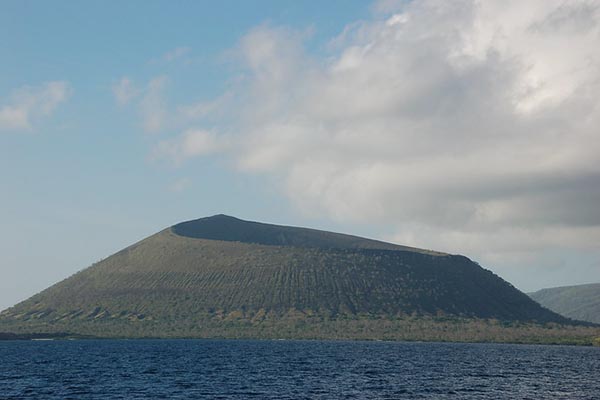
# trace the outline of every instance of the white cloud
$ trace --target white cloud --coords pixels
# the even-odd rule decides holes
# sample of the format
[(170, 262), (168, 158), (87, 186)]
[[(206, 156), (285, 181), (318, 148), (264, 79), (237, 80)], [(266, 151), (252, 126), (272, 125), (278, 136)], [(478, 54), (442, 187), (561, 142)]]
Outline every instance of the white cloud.
[(231, 100), (231, 93), (226, 92), (214, 100), (200, 102), (172, 107), (167, 103), (166, 92), (169, 80), (165, 74), (150, 79), (144, 87), (138, 88), (129, 77), (122, 77), (112, 88), (116, 103), (121, 107), (134, 103), (138, 111), (143, 129), (150, 133), (156, 133), (168, 129), (172, 130), (188, 124), (192, 121), (196, 121), (222, 115), (222, 111)]
[(34, 122), (41, 118), (50, 116), (61, 102), (66, 101), (72, 91), (68, 83), (64, 81), (51, 81), (39, 86), (25, 86), (18, 89), (13, 92), (7, 104), (0, 106), (0, 130), (10, 131), (27, 130), (32, 129)]
[(149, 80), (145, 87), (138, 88), (131, 79), (127, 77), (123, 77), (111, 87), (117, 105), (121, 107), (134, 103), (140, 116), (143, 129), (147, 132), (152, 133), (156, 133), (164, 129), (169, 123), (169, 112), (164, 93), (169, 80), (164, 74), (153, 78)]
[(191, 47), (182, 46), (181, 47), (177, 47), (171, 50), (166, 53), (162, 57), (164, 61), (171, 62), (182, 57), (186, 55), (191, 51)]
[(174, 193), (180, 193), (184, 191), (191, 185), (192, 181), (188, 178), (180, 178), (173, 182), (169, 187), (169, 191), (170, 191)]
[(127, 77), (122, 77), (119, 81), (112, 86), (112, 89), (115, 100), (119, 106), (124, 106), (130, 104), (132, 100), (138, 96), (140, 92), (135, 86), (133, 82)]
[(182, 105), (177, 108), (177, 118), (186, 121), (191, 121), (203, 119), (209, 117), (221, 116), (223, 110), (232, 99), (232, 92), (225, 92), (214, 100), (197, 102), (192, 104)]
[(30, 128), (29, 116), (28, 115), (28, 110), (26, 107), (12, 106), (5, 106), (0, 109), (0, 130), (19, 130), (26, 129)]
[(228, 144), (225, 138), (217, 136), (215, 133), (203, 130), (199, 130), (191, 129), (183, 133), (174, 139), (161, 141), (157, 145), (154, 150), (153, 159), (167, 159), (172, 161), (178, 165), (188, 159), (193, 157), (210, 155), (222, 151), (227, 148)]
[(392, 226), (398, 241), (491, 259), (559, 248), (596, 251), (600, 238), (600, 102), (600, 3), (587, 1), (424, 1), (379, 2), (372, 20), (351, 24), (339, 37), (331, 39), (332, 52), (323, 58), (312, 57), (303, 50), (303, 34), (261, 25), (241, 40), (238, 52), (246, 76), (231, 96), (236, 99), (223, 117), (228, 129), (201, 133), (198, 147), (187, 142), (186, 134), (164, 146), (175, 160), (218, 153), (231, 160), (241, 171), (273, 176), (297, 207), (312, 215), (324, 215), (339, 220)]
[(168, 81), (167, 76), (161, 76), (151, 79), (144, 91), (143, 96), (139, 103), (139, 108), (144, 129), (148, 132), (158, 132), (163, 128), (168, 115), (166, 103), (163, 93)]

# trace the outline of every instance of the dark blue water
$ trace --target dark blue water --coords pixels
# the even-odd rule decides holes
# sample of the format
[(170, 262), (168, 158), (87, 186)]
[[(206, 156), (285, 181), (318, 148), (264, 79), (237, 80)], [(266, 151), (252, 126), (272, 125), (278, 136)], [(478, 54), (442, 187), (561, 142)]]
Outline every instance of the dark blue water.
[(242, 399), (249, 398), (272, 399), (587, 399), (600, 399), (600, 348), (511, 345), (371, 342), (290, 341), (148, 340), (108, 341), (22, 341), (0, 342), (0, 399), (174, 399), (187, 398)]

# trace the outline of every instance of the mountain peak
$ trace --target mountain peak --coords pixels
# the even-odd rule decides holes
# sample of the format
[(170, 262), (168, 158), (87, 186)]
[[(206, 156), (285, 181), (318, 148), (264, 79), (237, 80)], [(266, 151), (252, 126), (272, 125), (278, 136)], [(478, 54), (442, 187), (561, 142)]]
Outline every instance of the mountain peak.
[(242, 221), (242, 220), (236, 217), (225, 214), (220, 213), (212, 216), (201, 218), (202, 219), (209, 219), (216, 220), (214, 219), (229, 220), (233, 220)]
[(200, 239), (249, 243), (273, 246), (330, 249), (366, 249), (397, 250), (424, 253), (432, 255), (447, 255), (442, 253), (384, 242), (350, 235), (300, 227), (277, 225), (244, 220), (223, 214), (216, 215), (180, 223), (171, 227), (172, 232), (179, 236)]

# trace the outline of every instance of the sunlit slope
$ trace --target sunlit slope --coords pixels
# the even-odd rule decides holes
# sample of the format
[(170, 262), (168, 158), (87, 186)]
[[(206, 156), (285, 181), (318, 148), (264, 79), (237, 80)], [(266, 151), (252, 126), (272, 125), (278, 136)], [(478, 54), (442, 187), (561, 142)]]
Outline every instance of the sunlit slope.
[(103, 336), (144, 335), (145, 326), (155, 336), (175, 331), (184, 336), (202, 336), (202, 328), (216, 321), (244, 320), (250, 324), (264, 319), (343, 318), (361, 319), (378, 318), (401, 318), (405, 316), (453, 316), (496, 319), (510, 321), (567, 322), (564, 318), (544, 308), (503, 280), (465, 257), (410, 248), (349, 236), (305, 229), (252, 223), (225, 216), (216, 216), (173, 226), (123, 250), (3, 312), (0, 317), (0, 331), (50, 331), (96, 333)]
[(560, 314), (573, 319), (598, 323), (600, 324), (600, 283), (595, 284), (590, 284), (571, 286), (543, 289), (530, 294), (531, 298), (548, 308)]

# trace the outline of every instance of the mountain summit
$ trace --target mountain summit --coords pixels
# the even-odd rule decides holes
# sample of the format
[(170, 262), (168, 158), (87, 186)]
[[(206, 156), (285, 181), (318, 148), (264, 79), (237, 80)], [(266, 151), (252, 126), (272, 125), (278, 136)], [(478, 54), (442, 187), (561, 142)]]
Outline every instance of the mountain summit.
[(0, 331), (21, 333), (62, 332), (108, 337), (331, 337), (378, 338), (397, 337), (399, 321), (417, 321), (449, 318), (508, 321), (523, 323), (570, 323), (570, 321), (542, 307), (499, 277), (463, 256), (407, 247), (359, 237), (311, 229), (249, 222), (222, 214), (175, 225), (145, 239), (79, 272), (0, 314)]
[(282, 246), (308, 248), (333, 249), (371, 249), (411, 251), (425, 254), (442, 255), (447, 254), (404, 246), (343, 234), (305, 228), (275, 225), (243, 220), (223, 214), (180, 223), (171, 227), (172, 232), (180, 236), (199, 239), (258, 244), (270, 246)]

